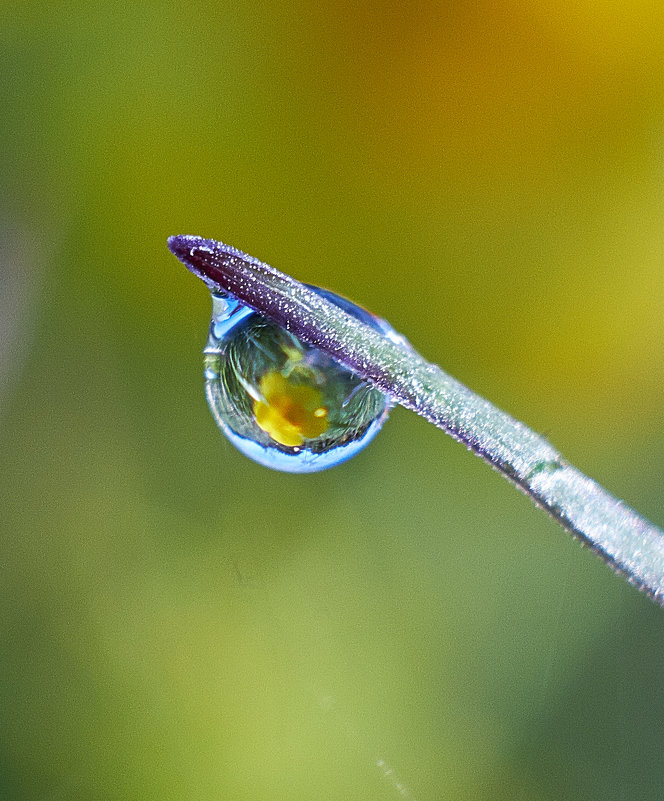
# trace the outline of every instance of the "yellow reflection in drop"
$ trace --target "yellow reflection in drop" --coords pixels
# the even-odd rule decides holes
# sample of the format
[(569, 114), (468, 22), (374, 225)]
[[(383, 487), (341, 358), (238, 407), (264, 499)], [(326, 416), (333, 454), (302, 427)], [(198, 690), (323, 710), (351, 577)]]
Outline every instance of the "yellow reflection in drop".
[(279, 372), (272, 371), (265, 374), (260, 381), (259, 388), (263, 400), (254, 400), (253, 410), (257, 425), (275, 441), (285, 446), (293, 447), (302, 445), (305, 439), (315, 438), (328, 429), (327, 409), (321, 405), (322, 395), (318, 390), (310, 386), (293, 384)]

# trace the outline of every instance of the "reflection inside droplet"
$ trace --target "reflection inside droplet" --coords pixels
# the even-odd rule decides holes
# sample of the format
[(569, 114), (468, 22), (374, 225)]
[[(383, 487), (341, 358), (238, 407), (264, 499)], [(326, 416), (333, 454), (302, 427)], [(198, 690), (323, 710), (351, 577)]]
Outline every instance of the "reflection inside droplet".
[[(208, 341), (204, 353), (204, 372), (207, 402), (218, 426), (233, 444), (247, 456), (270, 468), (291, 472), (311, 472), (331, 467), (352, 457), (368, 444), (380, 429), (392, 405), (389, 398), (319, 350), (303, 343), (288, 331), (234, 300), (220, 295), (212, 295), (213, 309)], [(389, 337), (395, 333), (388, 325), (354, 304), (332, 293), (312, 287), (316, 291), (357, 318)]]

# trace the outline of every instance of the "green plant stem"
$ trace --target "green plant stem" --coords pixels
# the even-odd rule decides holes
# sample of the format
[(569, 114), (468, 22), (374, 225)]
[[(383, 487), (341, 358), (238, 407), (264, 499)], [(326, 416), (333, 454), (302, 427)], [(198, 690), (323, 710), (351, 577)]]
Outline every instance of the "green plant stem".
[(549, 442), (472, 391), (402, 343), (374, 331), (304, 285), (264, 263), (220, 242), (189, 236), (170, 237), (169, 249), (213, 291), (229, 294), (295, 334), (298, 338), (324, 351), (364, 379), (460, 441), (505, 476), (572, 534), (593, 549), (606, 563), (658, 603), (664, 606), (664, 533), (563, 459)]

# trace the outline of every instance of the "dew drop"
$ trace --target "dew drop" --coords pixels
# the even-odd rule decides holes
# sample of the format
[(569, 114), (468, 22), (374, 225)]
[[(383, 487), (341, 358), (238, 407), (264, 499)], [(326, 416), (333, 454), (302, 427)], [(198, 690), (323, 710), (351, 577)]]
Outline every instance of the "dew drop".
[[(233, 299), (213, 293), (213, 310), (208, 340), (204, 352), (204, 371), (206, 398), (217, 425), (234, 446), (250, 458), (269, 468), (296, 473), (319, 471), (342, 463), (362, 450), (380, 430), (392, 405), (390, 399), (321, 351), (302, 342), (288, 331)], [(386, 336), (397, 336), (388, 324), (347, 300), (325, 290), (312, 287), (318, 293)]]

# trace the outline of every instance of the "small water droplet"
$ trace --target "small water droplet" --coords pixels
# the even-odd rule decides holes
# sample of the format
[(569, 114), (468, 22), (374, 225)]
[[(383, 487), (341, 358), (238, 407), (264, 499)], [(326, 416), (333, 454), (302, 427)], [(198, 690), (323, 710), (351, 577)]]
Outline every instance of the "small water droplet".
[[(213, 293), (213, 309), (208, 341), (204, 351), (204, 373), (207, 402), (218, 426), (231, 442), (247, 456), (267, 467), (294, 473), (312, 472), (328, 468), (347, 460), (364, 448), (380, 430), (392, 405), (390, 399), (319, 350), (301, 342), (291, 333), (231, 298)], [(387, 324), (354, 304), (330, 292), (312, 287), (317, 292), (386, 336), (397, 336)]]

